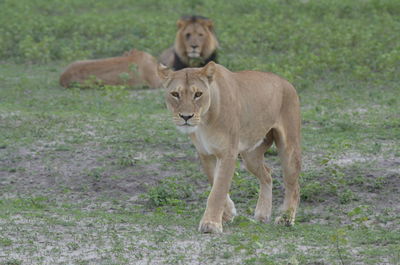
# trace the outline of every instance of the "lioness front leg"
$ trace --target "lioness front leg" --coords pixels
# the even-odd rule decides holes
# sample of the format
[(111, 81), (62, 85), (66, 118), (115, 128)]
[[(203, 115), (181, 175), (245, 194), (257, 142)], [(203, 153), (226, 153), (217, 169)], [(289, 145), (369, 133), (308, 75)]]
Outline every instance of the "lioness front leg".
[[(199, 153), (199, 156), (204, 173), (208, 176), (208, 180), (211, 186), (213, 185), (214, 177), (216, 170), (217, 159), (215, 155), (206, 155)], [(228, 193), (227, 196), (226, 201), (223, 213), (222, 220), (224, 222), (228, 222), (233, 221), (234, 218), (237, 214), (237, 212), (233, 201), (230, 198)]]
[(199, 231), (205, 233), (222, 233), (222, 222), (224, 210), (227, 206), (227, 201), (229, 205), (230, 204), (227, 200), (232, 178), (235, 168), (235, 164), (237, 155), (224, 155), (226, 156), (217, 159), (212, 189), (208, 198), (207, 203), (206, 209), (199, 226)]

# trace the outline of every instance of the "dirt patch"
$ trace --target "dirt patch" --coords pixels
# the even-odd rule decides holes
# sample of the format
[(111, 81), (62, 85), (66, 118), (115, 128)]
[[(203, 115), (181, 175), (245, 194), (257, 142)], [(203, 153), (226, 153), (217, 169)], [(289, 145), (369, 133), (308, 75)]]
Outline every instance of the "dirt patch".
[(75, 146), (73, 150), (59, 150), (51, 144), (45, 146), (36, 146), (29, 149), (21, 148), (14, 150), (5, 148), (0, 150), (0, 185), (3, 191), (2, 197), (7, 198), (29, 196), (44, 196), (68, 194), (68, 197), (93, 197), (110, 196), (116, 198), (135, 198), (146, 190), (147, 185), (152, 185), (161, 179), (178, 173), (170, 170), (165, 170), (161, 164), (145, 162), (157, 154), (141, 152), (131, 158), (128, 162), (118, 161), (112, 158), (112, 150), (93, 145)]

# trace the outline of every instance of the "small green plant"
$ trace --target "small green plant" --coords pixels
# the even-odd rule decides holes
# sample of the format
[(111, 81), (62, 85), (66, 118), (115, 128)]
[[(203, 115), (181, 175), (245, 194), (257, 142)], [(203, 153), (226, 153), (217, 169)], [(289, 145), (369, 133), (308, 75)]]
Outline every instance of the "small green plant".
[(344, 258), (345, 252), (344, 245), (346, 245), (348, 241), (347, 238), (347, 232), (345, 228), (340, 228), (338, 229), (337, 229), (335, 234), (333, 236), (332, 234), (331, 240), (334, 244), (338, 257), (340, 261), (340, 264), (345, 265), (344, 260), (345, 256)]
[(90, 75), (88, 78), (81, 83), (77, 82), (74, 82), (70, 85), (72, 89), (99, 89), (103, 87), (103, 82), (100, 80), (94, 75)]
[(0, 237), (0, 246), (5, 247), (11, 246), (13, 242), (12, 241), (11, 239), (4, 237)]
[(339, 202), (342, 204), (346, 204), (350, 202), (355, 199), (355, 195), (354, 194), (350, 189), (346, 189), (343, 191), (339, 192), (338, 197), (339, 195)]
[(8, 265), (20, 265), (24, 263), (20, 260), (18, 259), (9, 259), (11, 260), (7, 260), (3, 263), (1, 264)]
[(358, 226), (361, 225), (365, 225), (365, 221), (366, 223), (370, 218), (371, 214), (368, 206), (363, 205), (355, 207), (353, 210), (352, 210), (347, 213), (347, 216), (351, 219), (352, 223)]
[(122, 85), (105, 85), (101, 87), (104, 97), (105, 96), (115, 100), (121, 100), (126, 99), (129, 94), (129, 93), (126, 86)]
[(169, 177), (164, 179), (156, 186), (150, 188), (144, 196), (147, 200), (150, 207), (156, 207), (169, 205), (176, 206), (180, 206), (184, 205), (184, 201), (194, 196), (194, 192), (193, 188), (190, 184), (182, 183), (182, 180), (177, 177)]
[(103, 177), (103, 171), (105, 171), (101, 168), (95, 168), (91, 170), (90, 170), (87, 175), (93, 179), (93, 180), (97, 182), (101, 180)]
[(369, 186), (369, 191), (373, 191), (382, 190), (385, 185), (386, 181), (385, 177), (381, 176), (379, 176), (377, 177), (371, 181), (371, 186)]
[(287, 264), (290, 265), (298, 265), (300, 264), (296, 256), (295, 255), (293, 256), (289, 259)]
[(321, 195), (324, 189), (320, 182), (316, 181), (312, 181), (314, 182), (306, 183), (302, 186), (300, 196), (301, 196), (301, 200), (313, 202), (324, 201), (323, 197), (321, 197)]
[(230, 259), (233, 255), (233, 253), (231, 252), (226, 251), (222, 254), (222, 258), (225, 259)]
[(79, 244), (75, 242), (70, 242), (67, 244), (67, 248), (71, 251), (74, 251), (79, 249)]
[(125, 85), (127, 84), (130, 78), (130, 77), (129, 73), (123, 72), (124, 73), (120, 73), (118, 77), (123, 81)]
[(129, 66), (129, 70), (132, 72), (137, 74), (138, 72), (138, 66), (136, 64), (132, 64)]
[(124, 154), (123, 156), (118, 158), (117, 162), (117, 166), (118, 165), (122, 168), (130, 167), (134, 165), (136, 161), (132, 154)]

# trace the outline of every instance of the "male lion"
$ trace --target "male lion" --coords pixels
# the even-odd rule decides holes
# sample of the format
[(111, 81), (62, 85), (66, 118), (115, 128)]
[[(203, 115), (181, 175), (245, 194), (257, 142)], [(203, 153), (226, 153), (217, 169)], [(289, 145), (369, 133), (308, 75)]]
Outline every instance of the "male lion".
[(212, 185), (205, 212), (199, 226), (199, 231), (206, 233), (215, 233), (222, 232), (222, 221), (226, 222), (232, 220), (236, 213), (235, 206), (228, 194), (238, 155), (240, 154), (247, 169), (259, 179), (260, 185), (260, 191), (255, 212), (255, 219), (266, 223), (271, 218), (272, 198), (272, 186), (271, 171), (264, 163), (264, 154), (274, 141), (277, 147), (282, 164), (285, 193), (281, 217), (277, 218), (275, 222), (293, 226), (299, 201), (299, 188), (298, 179), (301, 166), (300, 129), (301, 125), (299, 99), (295, 89), (289, 82), (274, 74), (255, 71), (232, 72), (220, 65), (211, 62), (202, 68), (189, 68), (174, 72), (161, 65), (158, 68), (158, 73), (166, 90), (166, 103), (173, 116), (173, 120), (179, 130), (190, 135), (192, 141), (198, 151), (203, 169)]
[(164, 51), (160, 56), (160, 62), (169, 67), (178, 70), (189, 67), (201, 67), (212, 61), (216, 62), (217, 58), (217, 54), (216, 50), (219, 45), (214, 32), (213, 23), (210, 19), (200, 16), (185, 16), (177, 21), (178, 30), (177, 32), (174, 46)]
[(153, 88), (159, 88), (161, 85), (160, 80), (157, 75), (157, 67), (158, 63), (156, 59), (148, 53), (134, 49), (130, 50), (132, 51), (127, 52), (122, 56), (103, 59), (79, 61), (70, 64), (60, 76), (60, 84), (65, 87), (70, 86), (73, 82), (84, 84), (84, 82), (93, 78), (100, 84), (105, 85), (127, 85), (131, 86), (142, 85), (147, 85)]

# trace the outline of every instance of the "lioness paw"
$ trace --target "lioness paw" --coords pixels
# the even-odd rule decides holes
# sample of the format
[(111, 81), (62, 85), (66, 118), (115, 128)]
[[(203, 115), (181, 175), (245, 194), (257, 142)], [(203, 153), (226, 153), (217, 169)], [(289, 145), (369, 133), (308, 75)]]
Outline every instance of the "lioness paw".
[(268, 216), (264, 214), (258, 213), (256, 212), (254, 216), (254, 219), (257, 221), (264, 223), (268, 223), (270, 220), (270, 216)]
[(199, 231), (203, 233), (221, 233), (223, 232), (222, 225), (223, 224), (219, 223), (208, 221), (210, 222), (201, 222), (199, 226)]
[(290, 217), (286, 215), (282, 215), (282, 216), (276, 218), (275, 220), (275, 224), (278, 224), (288, 226), (293, 226), (294, 224), (294, 218), (290, 218)]

